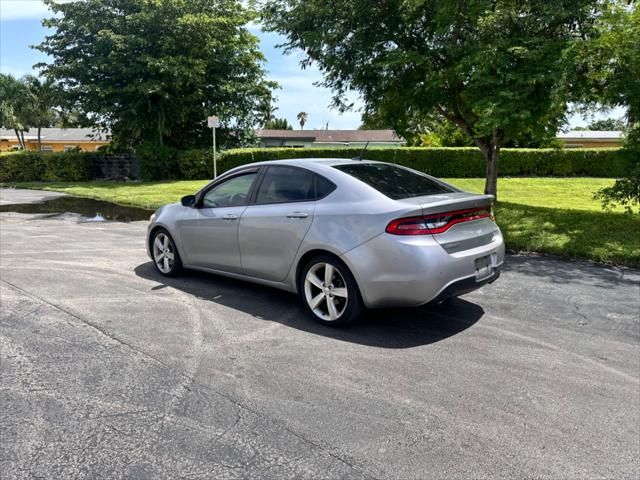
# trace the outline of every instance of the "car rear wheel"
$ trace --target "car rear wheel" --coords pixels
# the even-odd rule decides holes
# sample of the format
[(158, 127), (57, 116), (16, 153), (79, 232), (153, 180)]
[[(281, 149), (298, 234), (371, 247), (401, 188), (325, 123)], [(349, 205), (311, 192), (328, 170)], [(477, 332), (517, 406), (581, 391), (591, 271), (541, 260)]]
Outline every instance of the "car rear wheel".
[(154, 234), (151, 243), (152, 257), (156, 268), (163, 276), (172, 277), (178, 275), (182, 269), (182, 263), (178, 252), (174, 242), (169, 233), (163, 229), (159, 229)]
[(300, 293), (302, 300), (307, 309), (315, 320), (320, 323), (331, 326), (344, 326), (356, 320), (361, 314), (363, 310), (363, 305), (358, 287), (353, 276), (345, 264), (335, 257), (328, 255), (323, 255), (314, 258), (306, 265), (301, 275), (302, 283)]

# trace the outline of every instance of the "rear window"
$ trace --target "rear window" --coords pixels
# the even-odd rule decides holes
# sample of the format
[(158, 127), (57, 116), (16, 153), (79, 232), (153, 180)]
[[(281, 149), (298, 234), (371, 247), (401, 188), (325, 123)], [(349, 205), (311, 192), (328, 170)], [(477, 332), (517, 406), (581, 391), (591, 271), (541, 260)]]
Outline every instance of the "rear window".
[(438, 194), (455, 192), (455, 190), (424, 175), (412, 172), (412, 171), (389, 164), (361, 163), (363, 164), (354, 164), (336, 165), (335, 168), (356, 178), (394, 200)]

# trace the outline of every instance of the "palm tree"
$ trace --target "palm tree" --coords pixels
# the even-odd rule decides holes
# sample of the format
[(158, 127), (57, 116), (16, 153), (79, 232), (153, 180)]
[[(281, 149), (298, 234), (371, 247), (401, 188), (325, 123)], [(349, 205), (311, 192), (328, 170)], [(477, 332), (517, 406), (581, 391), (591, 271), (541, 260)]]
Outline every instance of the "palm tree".
[(26, 125), (25, 105), (30, 105), (26, 98), (28, 93), (25, 87), (24, 83), (9, 74), (0, 74), (0, 127), (14, 130), (21, 149), (25, 149), (24, 136), (24, 130), (29, 128)]
[(54, 81), (48, 78), (43, 80), (31, 75), (26, 75), (22, 80), (23, 84), (26, 86), (31, 104), (28, 114), (31, 126), (38, 127), (38, 151), (41, 147), (41, 129), (44, 127), (49, 127), (54, 123), (56, 116), (55, 112), (53, 108), (56, 104), (57, 97), (57, 92)]
[(265, 102), (260, 105), (259, 109), (259, 113), (263, 124), (263, 128), (267, 128), (266, 124), (270, 123), (274, 119), (274, 115), (278, 108), (278, 107), (273, 106), (271, 102)]
[(304, 126), (308, 119), (308, 113), (304, 112), (300, 112), (297, 114), (297, 118), (300, 124), (302, 130), (303, 128), (304, 130)]

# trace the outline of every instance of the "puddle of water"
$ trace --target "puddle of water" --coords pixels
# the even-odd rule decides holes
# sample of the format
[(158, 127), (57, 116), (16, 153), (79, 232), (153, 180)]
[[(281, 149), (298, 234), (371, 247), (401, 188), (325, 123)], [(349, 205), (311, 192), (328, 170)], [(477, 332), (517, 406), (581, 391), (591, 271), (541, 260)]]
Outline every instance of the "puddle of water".
[(10, 212), (30, 214), (45, 214), (47, 218), (51, 218), (68, 216), (75, 217), (81, 222), (96, 222), (113, 221), (126, 222), (148, 220), (153, 211), (141, 208), (120, 206), (109, 202), (83, 198), (65, 196), (38, 203), (0, 205), (0, 212)]

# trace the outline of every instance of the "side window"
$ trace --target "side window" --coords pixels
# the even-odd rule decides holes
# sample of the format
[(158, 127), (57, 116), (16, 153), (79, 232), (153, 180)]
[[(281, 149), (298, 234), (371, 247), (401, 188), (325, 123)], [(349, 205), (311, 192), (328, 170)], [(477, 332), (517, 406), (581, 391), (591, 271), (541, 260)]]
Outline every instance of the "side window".
[(336, 189), (336, 185), (327, 179), (319, 175), (316, 175), (316, 199), (319, 200), (327, 196)]
[(239, 206), (245, 205), (252, 185), (257, 176), (257, 172), (251, 172), (234, 177), (225, 182), (214, 187), (205, 193), (202, 202), (202, 208), (228, 207)]
[(312, 172), (299, 168), (290, 167), (270, 166), (265, 174), (257, 194), (256, 204), (267, 204), (306, 201), (311, 201), (315, 200), (315, 194), (314, 175)]

